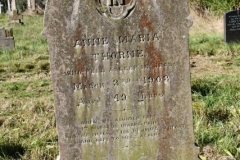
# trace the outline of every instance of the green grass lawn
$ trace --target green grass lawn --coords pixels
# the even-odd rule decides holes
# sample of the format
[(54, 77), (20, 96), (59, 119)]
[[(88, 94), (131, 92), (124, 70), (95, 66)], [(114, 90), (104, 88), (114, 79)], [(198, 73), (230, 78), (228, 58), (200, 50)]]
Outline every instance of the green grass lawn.
[(49, 57), (47, 49), (47, 41), (41, 36), (41, 32), (43, 29), (43, 16), (24, 16), (24, 26), (16, 25), (10, 26), (9, 27), (5, 16), (1, 15), (1, 24), (6, 28), (12, 27), (14, 31), (15, 49), (10, 50), (6, 49), (0, 49), (0, 127), (0, 159), (24, 159), (28, 160), (45, 159), (55, 159), (58, 154), (57, 137), (56, 133), (53, 101), (52, 88), (49, 73)]
[[(46, 159), (55, 159), (58, 154), (57, 137), (55, 122), (53, 101), (52, 88), (49, 73), (49, 58), (46, 40), (42, 38), (41, 33), (43, 29), (43, 16), (35, 15), (37, 16), (24, 16), (24, 26), (15, 25), (11, 26), (13, 28), (16, 45), (15, 49), (10, 50), (6, 49), (0, 49), (0, 148), (0, 159), (23, 159), (27, 160)], [(213, 63), (219, 63), (228, 61), (230, 59), (230, 65), (223, 63), (226, 72), (220, 74), (213, 72), (210, 74), (202, 76), (193, 76), (192, 81), (192, 93), (194, 117), (194, 131), (197, 143), (201, 148), (207, 145), (211, 145), (215, 147), (218, 154), (225, 155), (231, 155), (240, 160), (240, 79), (240, 75), (236, 72), (229, 72), (240, 68), (240, 45), (236, 44), (232, 44), (228, 45), (223, 43), (223, 35), (213, 34), (196, 33), (190, 35), (190, 52), (191, 56), (202, 55), (212, 60)], [(0, 26), (9, 27), (5, 16), (1, 14), (0, 21)]]

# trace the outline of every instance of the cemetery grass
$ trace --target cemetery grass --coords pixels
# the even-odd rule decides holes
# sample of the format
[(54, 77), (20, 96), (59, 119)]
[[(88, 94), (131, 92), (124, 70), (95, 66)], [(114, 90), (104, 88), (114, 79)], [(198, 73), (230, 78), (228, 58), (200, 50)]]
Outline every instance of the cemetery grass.
[[(50, 77), (49, 58), (47, 47), (47, 42), (40, 36), (43, 29), (43, 17), (36, 15), (34, 16), (24, 16), (24, 26), (14, 25), (13, 28), (16, 45), (15, 49), (10, 50), (6, 49), (0, 49), (0, 159), (22, 159), (26, 160), (47, 159), (55, 159), (58, 154), (57, 140), (57, 132), (56, 134), (52, 89)], [(240, 95), (240, 45), (236, 44), (224, 45), (222, 36), (219, 32), (209, 33), (192, 28), (190, 34), (190, 44), (193, 110), (194, 116), (194, 131), (196, 142), (199, 145), (202, 157), (207, 156), (203, 151), (204, 147), (211, 146), (214, 156), (221, 155), (228, 155), (240, 159)], [(1, 15), (0, 20), (1, 26), (8, 27), (6, 17)]]
[(2, 19), (8, 19), (2, 15), (1, 20), (1, 26), (6, 27), (4, 28), (12, 27), (14, 32), (15, 45), (15, 49), (10, 50), (6, 49), (1, 49), (0, 52), (0, 126), (0, 159), (19, 159), (32, 160), (55, 159), (58, 153), (57, 142), (57, 137), (56, 133), (52, 89), (49, 73), (49, 57), (47, 49), (47, 41), (41, 36), (41, 32), (43, 29), (43, 17), (37, 15), (33, 16), (24, 16), (24, 26), (18, 25), (8, 26), (7, 21), (2, 21)]

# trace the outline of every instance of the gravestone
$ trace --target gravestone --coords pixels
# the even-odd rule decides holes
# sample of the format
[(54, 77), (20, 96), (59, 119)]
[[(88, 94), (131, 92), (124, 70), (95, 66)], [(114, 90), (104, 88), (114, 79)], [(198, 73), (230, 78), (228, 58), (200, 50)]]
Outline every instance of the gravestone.
[(234, 10), (232, 11), (226, 12), (224, 15), (224, 41), (227, 42), (239, 42), (240, 40), (240, 11), (238, 10)]
[(23, 16), (18, 14), (17, 11), (18, 10), (13, 10), (12, 12), (11, 10), (11, 15), (9, 15), (10, 23), (14, 23), (23, 24), (22, 20), (23, 18)]
[(14, 24), (13, 23), (23, 24), (23, 21), (22, 23), (23, 16), (18, 14), (17, 8), (16, 5), (16, 0), (12, 0), (11, 3), (11, 7), (10, 5), (10, 1), (8, 0), (8, 12), (10, 23)]
[(51, 73), (53, 84), (57, 126), (61, 160), (196, 160), (198, 152), (194, 144), (190, 81), (188, 43), (188, 32), (191, 22), (188, 17), (189, 13), (187, 1), (169, 1), (161, 0), (157, 1), (141, 0), (92, 0), (70, 1), (48, 0), (45, 12), (45, 28), (42, 35), (47, 38), (49, 45)]
[(14, 48), (15, 44), (14, 46), (14, 41), (12, 29), (6, 29), (5, 31), (5, 28), (0, 28), (0, 48)]

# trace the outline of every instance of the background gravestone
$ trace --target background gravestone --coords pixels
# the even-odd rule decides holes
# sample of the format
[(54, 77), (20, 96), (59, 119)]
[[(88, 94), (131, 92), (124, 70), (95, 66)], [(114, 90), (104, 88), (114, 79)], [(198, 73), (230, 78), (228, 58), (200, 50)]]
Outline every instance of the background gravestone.
[(12, 29), (6, 29), (5, 31), (5, 28), (0, 28), (0, 48), (14, 48), (15, 44), (14, 43), (13, 33)]
[(240, 11), (238, 10), (233, 10), (235, 11), (226, 12), (224, 15), (224, 41), (227, 42), (236, 42), (240, 41)]
[(22, 20), (23, 18), (23, 16), (18, 14), (17, 11), (18, 10), (13, 10), (11, 13), (11, 15), (9, 15), (10, 23), (16, 23), (23, 24)]
[(188, 30), (191, 24), (188, 18), (188, 10), (187, 1), (169, 1), (161, 0), (157, 1), (141, 0), (96, 0), (68, 1), (48, 0), (45, 13), (45, 27), (43, 34), (47, 39), (49, 44), (51, 71), (54, 90), (54, 95), (61, 160), (166, 160), (197, 160), (197, 151), (194, 143), (191, 98), (188, 47)]

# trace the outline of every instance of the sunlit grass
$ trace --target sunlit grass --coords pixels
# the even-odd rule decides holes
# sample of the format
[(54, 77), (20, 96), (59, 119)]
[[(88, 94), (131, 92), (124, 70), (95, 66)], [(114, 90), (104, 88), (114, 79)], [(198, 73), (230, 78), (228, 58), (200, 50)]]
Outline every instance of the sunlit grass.
[(53, 102), (52, 88), (49, 73), (49, 57), (47, 49), (47, 42), (41, 35), (43, 27), (43, 16), (24, 16), (24, 25), (8, 25), (6, 17), (1, 15), (1, 21), (5, 28), (13, 28), (13, 32), (15, 43), (15, 49), (8, 49), (4, 48), (0, 49), (0, 127), (0, 159), (23, 159), (27, 160), (46, 159), (55, 159), (58, 153), (57, 140)]
[(235, 75), (233, 76), (227, 75), (223, 76), (210, 77), (192, 80), (192, 91), (194, 115), (195, 134), (197, 143), (201, 146), (205, 146), (210, 144), (215, 145), (219, 153), (224, 155), (225, 150), (227, 150), (237, 158), (240, 158), (239, 146), (240, 142), (239, 128), (240, 124), (240, 100), (240, 75)]

